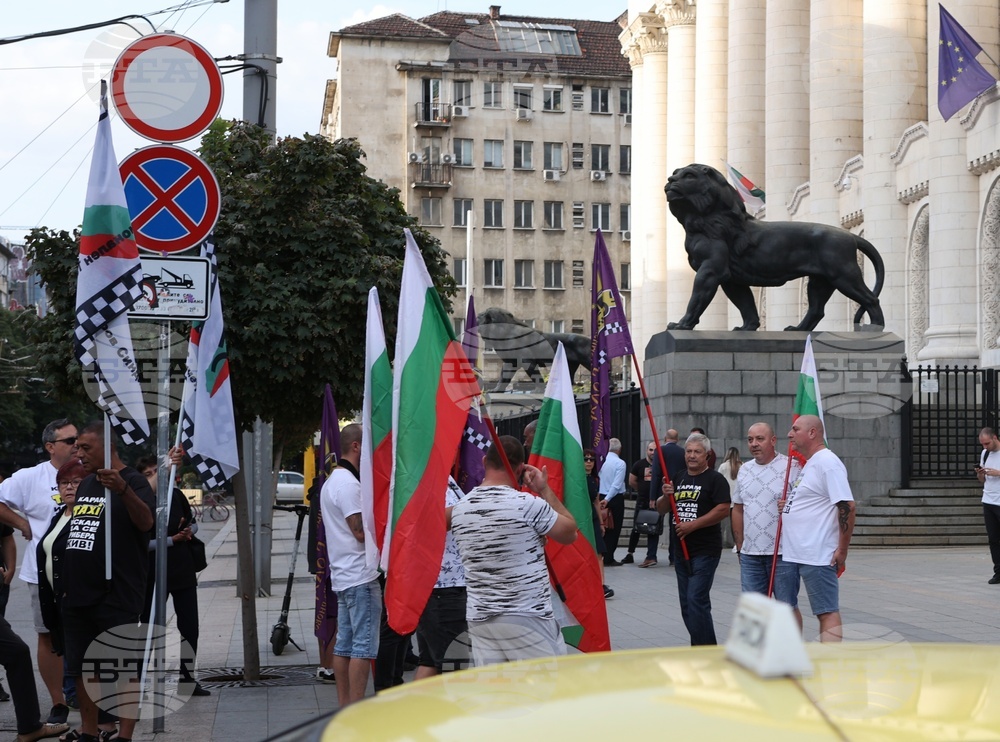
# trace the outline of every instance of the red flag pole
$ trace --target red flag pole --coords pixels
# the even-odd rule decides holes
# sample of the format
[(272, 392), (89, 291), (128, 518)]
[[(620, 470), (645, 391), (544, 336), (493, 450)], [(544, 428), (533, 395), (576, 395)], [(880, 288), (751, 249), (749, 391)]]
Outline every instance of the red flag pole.
[[(637, 359), (634, 351), (630, 353), (632, 359), (652, 434), (656, 443), (656, 449), (665, 483), (671, 483), (662, 450), (651, 407)], [(666, 496), (676, 523), (680, 522), (675, 498), (672, 493)], [(682, 538), (680, 542), (684, 558), (690, 572), (691, 568), (690, 558), (686, 541)]]
[[(772, 597), (780, 544), (782, 529), (782, 515), (783, 507), (779, 507), (778, 520), (776, 530), (775, 544), (770, 573), (767, 597)], [(783, 503), (787, 496), (793, 450), (791, 440), (789, 443), (785, 474), (783, 486), (782, 495), (779, 501)]]

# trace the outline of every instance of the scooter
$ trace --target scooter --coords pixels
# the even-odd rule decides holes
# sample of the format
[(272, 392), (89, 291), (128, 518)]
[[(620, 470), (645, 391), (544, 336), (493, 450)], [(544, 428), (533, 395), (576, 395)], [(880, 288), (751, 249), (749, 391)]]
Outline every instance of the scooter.
[(289, 642), (301, 652), (302, 648), (290, 637), (290, 628), (287, 622), (289, 613), (295, 569), (304, 522), (309, 512), (309, 508), (306, 504), (282, 505), (275, 504), (273, 509), (297, 513), (298, 520), (286, 589), (278, 622), (273, 627), (270, 639), (273, 653), (280, 656)]

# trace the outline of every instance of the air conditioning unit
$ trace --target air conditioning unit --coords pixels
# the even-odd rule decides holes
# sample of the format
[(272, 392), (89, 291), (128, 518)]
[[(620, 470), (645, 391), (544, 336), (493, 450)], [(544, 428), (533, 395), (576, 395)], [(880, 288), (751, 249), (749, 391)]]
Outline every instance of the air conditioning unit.
[(530, 110), (518, 108), (515, 112), (517, 121), (530, 121), (532, 116), (532, 112)]
[(590, 173), (590, 177), (591, 181), (596, 182), (601, 182), (605, 181), (607, 177), (607, 173), (601, 170), (592, 170)]
[(455, 105), (452, 109), (452, 113), (453, 117), (468, 117), (469, 106)]
[(629, 242), (631, 238), (631, 234), (630, 230), (622, 230), (621, 233), (621, 239), (625, 242)]
[(453, 165), (456, 160), (455, 155), (450, 153), (443, 153), (441, 156), (441, 163), (445, 165)]
[(421, 160), (421, 154), (416, 152), (409, 152), (408, 155), (408, 163), (419, 163)]
[(630, 113), (625, 113), (624, 115), (623, 113), (624, 119), (624, 124), (627, 126), (631, 125), (632, 121), (632, 114)]
[(560, 172), (557, 170), (543, 170), (543, 177), (545, 181), (560, 181)]

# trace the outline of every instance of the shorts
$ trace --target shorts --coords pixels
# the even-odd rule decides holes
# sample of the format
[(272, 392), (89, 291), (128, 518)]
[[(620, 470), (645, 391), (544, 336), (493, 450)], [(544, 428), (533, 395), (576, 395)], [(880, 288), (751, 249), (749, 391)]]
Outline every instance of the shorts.
[(534, 658), (561, 656), (566, 654), (566, 645), (555, 619), (520, 615), (502, 615), (478, 621), (470, 621), (468, 630), (472, 646), (473, 662), (476, 667)]
[(433, 667), (441, 672), (447, 664), (448, 669), (461, 669), (468, 664), (467, 640), (456, 643), (456, 639), (467, 631), (466, 610), (466, 587), (461, 587), (435, 588), (419, 621), (416, 632), (420, 666)]
[(358, 659), (374, 659), (378, 656), (380, 621), (382, 606), (382, 595), (381, 588), (377, 580), (337, 591), (338, 618), (337, 631), (333, 653), (336, 656)]
[(835, 567), (831, 565), (815, 565), (795, 564), (798, 575), (805, 585), (813, 615), (818, 616), (839, 611), (839, 591), (838, 580)]
[[(80, 677), (83, 673), (86, 654), (91, 645), (102, 633), (119, 626), (135, 626), (139, 624), (139, 614), (122, 609), (99, 604), (94, 606), (74, 607), (63, 605), (62, 610), (63, 629), (65, 649), (65, 675), (72, 677)], [(134, 664), (136, 657), (140, 663), (144, 647), (138, 643), (134, 646), (118, 646), (119, 660), (123, 666), (129, 667), (129, 673), (138, 672), (138, 665)], [(88, 672), (93, 669), (88, 666)]]
[[(753, 555), (740, 553), (739, 557), (741, 581), (741, 588), (743, 592), (766, 594), (769, 586), (773, 555)], [(797, 609), (797, 597), (799, 590), (799, 579), (798, 566), (785, 561), (780, 558), (775, 569), (775, 576), (773, 590), (773, 597), (777, 600)]]
[(41, 609), (39, 595), (39, 587), (37, 583), (26, 583), (29, 591), (33, 622), (36, 633), (43, 634), (49, 633), (49, 629), (45, 625)]

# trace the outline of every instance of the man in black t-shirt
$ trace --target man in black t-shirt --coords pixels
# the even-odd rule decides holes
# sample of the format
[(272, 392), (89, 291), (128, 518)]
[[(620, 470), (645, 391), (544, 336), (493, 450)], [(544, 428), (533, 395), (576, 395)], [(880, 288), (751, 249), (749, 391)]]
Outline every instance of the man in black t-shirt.
[[(150, 533), (154, 525), (155, 498), (145, 478), (137, 470), (124, 466), (113, 444), (111, 448), (111, 468), (105, 468), (103, 422), (87, 425), (77, 438), (76, 451), (88, 473), (78, 488), (67, 539), (62, 583), (67, 587), (62, 603), (67, 675), (75, 678), (84, 735), (98, 735), (97, 708), (81, 675), (87, 649), (103, 632), (121, 626), (138, 624), (144, 608)], [(105, 545), (107, 523), (105, 489), (110, 489), (112, 568), (111, 581), (106, 580)], [(137, 719), (119, 711), (121, 725), (118, 739), (131, 740)], [(123, 686), (128, 686), (131, 672), (121, 672)], [(126, 708), (133, 703), (123, 697), (118, 708)], [(132, 708), (138, 709), (138, 693)], [(122, 696), (132, 692), (119, 689)], [(131, 667), (138, 674), (138, 663)]]
[[(686, 470), (679, 473), (672, 484), (663, 484), (662, 491), (664, 495), (673, 493), (676, 501), (679, 521), (675, 526), (676, 534), (687, 547), (689, 561), (685, 561), (682, 549), (678, 548), (676, 571), (680, 606), (683, 620), (690, 634), (692, 646), (717, 644), (711, 612), (710, 592), (722, 550), (722, 536), (719, 524), (729, 513), (730, 494), (728, 482), (724, 476), (708, 467), (707, 455), (711, 448), (710, 440), (702, 434), (692, 434), (687, 440), (685, 447)], [(656, 503), (658, 512), (666, 513), (669, 507), (668, 497), (660, 496)]]
[[(634, 463), (629, 472), (628, 483), (637, 493), (635, 513), (650, 508), (650, 492), (652, 465), (653, 459), (656, 455), (656, 442), (650, 440), (647, 444), (646, 455)], [(638, 565), (642, 569), (657, 565), (658, 534), (649, 534), (647, 538), (647, 553), (644, 561)], [(634, 553), (637, 547), (640, 534), (634, 525), (629, 540), (628, 553), (622, 561), (623, 564), (629, 564), (634, 562)]]

